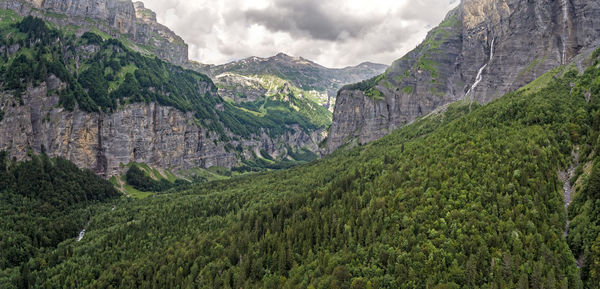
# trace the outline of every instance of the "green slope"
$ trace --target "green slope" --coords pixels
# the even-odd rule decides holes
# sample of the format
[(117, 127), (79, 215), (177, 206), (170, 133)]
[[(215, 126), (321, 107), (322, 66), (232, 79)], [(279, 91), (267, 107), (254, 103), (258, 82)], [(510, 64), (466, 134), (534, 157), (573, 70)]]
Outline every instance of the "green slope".
[(21, 162), (10, 161), (6, 152), (0, 152), (0, 217), (0, 277), (0, 288), (27, 287), (35, 282), (28, 273), (29, 269), (28, 264), (56, 248), (59, 243), (75, 237), (85, 226), (91, 216), (106, 208), (109, 202), (120, 195), (109, 182), (101, 179), (89, 170), (80, 170), (73, 164), (63, 159), (52, 159), (44, 155), (32, 157), (31, 161)]
[[(566, 218), (562, 197), (562, 186), (556, 172), (570, 166), (572, 148), (595, 145), (600, 124), (600, 70), (594, 66), (582, 77), (571, 71), (537, 92), (518, 92), (507, 95), (483, 107), (455, 104), (444, 113), (422, 119), (374, 143), (330, 156), (320, 161), (283, 171), (259, 174), (199, 185), (187, 190), (137, 201), (124, 201), (117, 210), (99, 212), (91, 220), (86, 238), (78, 243), (65, 241), (57, 249), (28, 262), (28, 273), (37, 287), (86, 288), (580, 288), (584, 286), (571, 251), (563, 234)], [(595, 288), (591, 273), (589, 269), (589, 276), (583, 275), (586, 288)], [(597, 251), (598, 244), (590, 246), (592, 253)], [(10, 284), (10, 279), (3, 278), (1, 284)]]

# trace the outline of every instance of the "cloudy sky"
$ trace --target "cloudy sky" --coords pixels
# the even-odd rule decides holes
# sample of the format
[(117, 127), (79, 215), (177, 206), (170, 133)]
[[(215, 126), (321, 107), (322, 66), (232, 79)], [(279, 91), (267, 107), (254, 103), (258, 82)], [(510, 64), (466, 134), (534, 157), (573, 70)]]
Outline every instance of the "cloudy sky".
[(428, 30), (437, 25), (449, 10), (458, 4), (458, 0), (142, 0), (146, 6), (156, 12), (159, 22), (171, 28), (190, 45), (190, 59), (209, 64), (220, 64), (251, 56), (267, 57), (282, 52), (294, 56), (301, 56), (329, 67), (341, 67), (358, 64), (367, 61), (389, 64), (416, 46), (425, 36)]

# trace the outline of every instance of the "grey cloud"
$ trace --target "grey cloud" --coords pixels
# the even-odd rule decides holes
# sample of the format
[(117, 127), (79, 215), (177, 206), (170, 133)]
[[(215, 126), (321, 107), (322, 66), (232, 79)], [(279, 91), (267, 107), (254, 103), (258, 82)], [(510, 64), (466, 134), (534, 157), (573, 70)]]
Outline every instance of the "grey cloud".
[(399, 15), (401, 17), (408, 20), (420, 20), (428, 22), (430, 26), (436, 26), (435, 20), (437, 20), (444, 16), (446, 13), (445, 9), (439, 9), (441, 8), (445, 8), (450, 5), (454, 5), (459, 0), (443, 0), (439, 1), (421, 0), (412, 0), (406, 2)]
[[(300, 56), (330, 67), (340, 67), (358, 64), (365, 61), (371, 61), (389, 64), (416, 46), (422, 39), (428, 30), (440, 22), (455, 0), (376, 0), (379, 6), (363, 11), (347, 10), (341, 9), (348, 0), (267, 0), (265, 5), (244, 0), (143, 0), (148, 8), (153, 9), (157, 14), (158, 20), (169, 27), (182, 37), (190, 46), (190, 58), (205, 63), (220, 64), (231, 60), (254, 56), (267, 57), (282, 52), (296, 56)], [(363, 0), (365, 4), (358, 3), (368, 8), (367, 0)]]
[(371, 19), (354, 15), (346, 15), (340, 14), (326, 5), (327, 1), (312, 0), (306, 1), (282, 0), (277, 0), (266, 9), (260, 10), (250, 10), (245, 13), (246, 19), (252, 23), (257, 23), (262, 25), (273, 31), (282, 32), (288, 32), (296, 36), (311, 37), (320, 40), (325, 40), (334, 41), (349, 37), (355, 38), (359, 36), (366, 30), (378, 24), (382, 19)]

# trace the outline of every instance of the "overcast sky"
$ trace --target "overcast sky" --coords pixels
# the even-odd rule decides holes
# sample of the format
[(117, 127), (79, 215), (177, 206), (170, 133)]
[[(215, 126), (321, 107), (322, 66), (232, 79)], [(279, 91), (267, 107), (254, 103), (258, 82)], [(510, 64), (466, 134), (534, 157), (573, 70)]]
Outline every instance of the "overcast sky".
[(281, 52), (294, 56), (301, 56), (329, 67), (341, 67), (355, 65), (367, 61), (389, 64), (415, 47), (426, 35), (427, 31), (441, 22), (447, 12), (458, 4), (458, 0), (143, 0), (145, 6), (156, 12), (158, 21), (172, 29), (188, 43), (190, 49), (189, 54), (191, 59), (208, 64), (220, 64), (251, 56), (268, 57)]

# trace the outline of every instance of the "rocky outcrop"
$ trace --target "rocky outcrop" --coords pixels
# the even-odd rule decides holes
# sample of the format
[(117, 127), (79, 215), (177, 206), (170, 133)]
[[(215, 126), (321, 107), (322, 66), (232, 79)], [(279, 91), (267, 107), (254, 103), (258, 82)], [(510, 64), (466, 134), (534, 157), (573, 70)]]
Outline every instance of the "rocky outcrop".
[(155, 13), (149, 9), (145, 8), (143, 2), (133, 2), (136, 15), (137, 32), (135, 38), (137, 42), (148, 47), (157, 47), (152, 51), (159, 57), (178, 65), (185, 65), (188, 61), (188, 46), (181, 37), (177, 35), (167, 27), (157, 22)]
[(144, 53), (152, 53), (165, 60), (178, 65), (185, 65), (188, 60), (188, 46), (180, 37), (166, 27), (157, 22), (155, 14), (144, 7), (143, 3), (139, 2), (133, 3), (129, 0), (16, 0), (2, 0), (0, 4), (0, 8), (13, 10), (21, 15), (32, 15), (57, 24), (60, 26), (75, 25), (78, 35), (96, 28), (115, 37), (123, 35), (136, 44), (132, 48)]
[(422, 44), (392, 65), (384, 74), (368, 83), (346, 87), (339, 92), (326, 151), (330, 152), (347, 143), (363, 144), (382, 137), (392, 130), (431, 112), (438, 107), (463, 98), (484, 103), (491, 101), (530, 82), (558, 65), (568, 64), (579, 52), (600, 44), (600, 2), (589, 0), (464, 0), (455, 10), (451, 11), (443, 22), (430, 32)]
[(219, 90), (219, 94), (223, 97), (231, 99), (237, 103), (257, 101), (265, 97), (268, 91), (263, 85), (263, 84), (258, 78), (231, 73), (225, 73), (213, 78)]
[(66, 85), (52, 75), (38, 87), (31, 87), (22, 96), (22, 105), (9, 93), (0, 94), (0, 111), (4, 111), (4, 116), (0, 121), (0, 150), (5, 150), (18, 159), (26, 158), (29, 151), (63, 157), (83, 168), (90, 168), (100, 175), (107, 177), (123, 173), (124, 165), (133, 162), (142, 162), (154, 167), (180, 169), (217, 166), (230, 167), (234, 166), (242, 155), (248, 159), (264, 150), (274, 157), (286, 155), (288, 148), (308, 147), (316, 152), (320, 143), (324, 137), (324, 131), (315, 131), (309, 134), (296, 127), (286, 134), (274, 139), (261, 132), (245, 140), (230, 134), (231, 142), (221, 142), (217, 134), (197, 125), (191, 112), (185, 113), (171, 107), (162, 106), (155, 103), (137, 103), (124, 106), (113, 113), (88, 113), (80, 110), (68, 111), (58, 105), (58, 97), (55, 93)]

